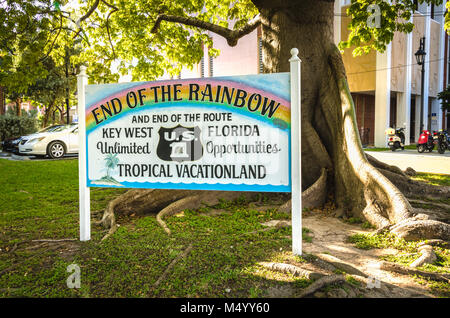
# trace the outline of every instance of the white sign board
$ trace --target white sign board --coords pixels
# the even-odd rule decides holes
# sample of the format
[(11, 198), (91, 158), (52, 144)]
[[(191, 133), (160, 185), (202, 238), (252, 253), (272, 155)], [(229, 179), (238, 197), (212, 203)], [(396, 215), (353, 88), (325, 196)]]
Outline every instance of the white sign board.
[(148, 188), (291, 192), (289, 164), (290, 110), (289, 73), (210, 78), (86, 86), (87, 187), (102, 187)]
[(82, 240), (90, 240), (89, 207), (89, 187), (111, 187), (275, 192), (292, 192), (293, 212), (293, 249), (295, 254), (301, 254), (300, 119), (300, 61), (297, 56), (298, 50), (292, 49), (291, 73), (284, 73), (162, 81), (93, 85), (86, 85), (87, 79), (83, 69), (78, 81), (80, 141), (80, 227)]

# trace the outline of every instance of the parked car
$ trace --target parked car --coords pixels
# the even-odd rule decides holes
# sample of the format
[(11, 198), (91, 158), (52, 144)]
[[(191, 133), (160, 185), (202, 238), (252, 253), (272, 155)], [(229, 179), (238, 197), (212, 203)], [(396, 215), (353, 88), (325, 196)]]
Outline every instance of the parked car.
[(61, 127), (65, 126), (66, 125), (59, 124), (57, 125), (52, 125), (42, 129), (35, 133), (28, 135), (20, 137), (22, 142), (25, 143), (25, 141), (30, 139), (34, 137), (34, 136), (38, 134), (47, 132), (51, 132)]
[(11, 152), (15, 154), (16, 154), (19, 152), (18, 147), (21, 137), (12, 137), (14, 138), (9, 138), (4, 140), (2, 143), (2, 151), (7, 152)]
[(78, 124), (72, 124), (68, 125), (59, 125), (50, 129), (47, 129), (34, 134), (23, 137), (19, 144), (19, 154), (27, 154), (39, 156), (45, 156), (47, 155), (52, 158), (60, 158), (69, 153), (75, 154), (78, 153)]

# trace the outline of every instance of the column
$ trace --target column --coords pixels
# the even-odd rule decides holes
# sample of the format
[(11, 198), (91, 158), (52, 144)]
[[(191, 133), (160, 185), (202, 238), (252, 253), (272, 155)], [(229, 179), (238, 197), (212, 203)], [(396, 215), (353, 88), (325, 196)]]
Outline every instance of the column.
[(376, 77), (375, 104), (375, 116), (374, 143), (376, 147), (386, 147), (386, 138), (385, 131), (389, 125), (390, 107), (391, 69), (391, 44), (388, 44), (384, 53), (377, 52), (376, 57), (376, 70), (377, 68)]
[(405, 53), (404, 59), (405, 63), (405, 69), (403, 81), (404, 85), (404, 93), (397, 93), (397, 127), (405, 127), (405, 144), (408, 145), (410, 144), (410, 134), (411, 128), (410, 124), (411, 106), (411, 79), (413, 58), (412, 43), (412, 33), (406, 34)]
[[(444, 69), (447, 65), (446, 64), (447, 61), (444, 60), (445, 54), (445, 42), (446, 38), (445, 35), (446, 33), (444, 27), (444, 18), (441, 18), (440, 23), (440, 46), (439, 55), (440, 63), (439, 61), (438, 85), (438, 92), (444, 91), (445, 87)], [(443, 124), (443, 114), (440, 103), (440, 100), (438, 100), (439, 106), (437, 111), (438, 129), (444, 129)], [(443, 1), (443, 3), (439, 6), (437, 10), (445, 11), (447, 1)]]
[(420, 95), (416, 95), (415, 98), (415, 103), (416, 107), (415, 112), (415, 126), (414, 128), (416, 133), (415, 134), (415, 141), (416, 143), (421, 133), (420, 128), (420, 115), (421, 99)]
[(336, 0), (334, 3), (334, 43), (337, 45), (341, 40), (341, 0)]
[(425, 57), (424, 71), (425, 69), (424, 78), (424, 92), (422, 92), (424, 95), (423, 102), (424, 100), (423, 111), (423, 125), (424, 129), (431, 129), (431, 127), (427, 127), (428, 123), (429, 114), (428, 110), (429, 100), (428, 102), (429, 96), (429, 87), (430, 65), (430, 44), (431, 40), (430, 35), (431, 14), (430, 5), (428, 5), (426, 13), (424, 17), (425, 21), (425, 51), (427, 54)]

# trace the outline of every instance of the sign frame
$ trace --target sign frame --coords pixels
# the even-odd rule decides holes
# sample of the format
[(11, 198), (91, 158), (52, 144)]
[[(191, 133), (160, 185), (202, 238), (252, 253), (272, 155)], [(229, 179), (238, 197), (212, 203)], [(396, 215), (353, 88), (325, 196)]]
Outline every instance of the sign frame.
[[(292, 220), (292, 251), (294, 255), (302, 255), (302, 219), (301, 215), (302, 209), (301, 184), (301, 61), (298, 55), (298, 48), (291, 49), (290, 67), (291, 119), (290, 142), (291, 146), (290, 151), (291, 190), (292, 196), (291, 200), (292, 206), (291, 210)], [(88, 77), (86, 73), (86, 66), (82, 65), (77, 80), (78, 103), (79, 147), (79, 160), (78, 164), (79, 174), (79, 205), (80, 227), (80, 241), (87, 241), (91, 239), (90, 193), (90, 189), (87, 185), (87, 151), (86, 128), (86, 92), (85, 88), (88, 82)]]

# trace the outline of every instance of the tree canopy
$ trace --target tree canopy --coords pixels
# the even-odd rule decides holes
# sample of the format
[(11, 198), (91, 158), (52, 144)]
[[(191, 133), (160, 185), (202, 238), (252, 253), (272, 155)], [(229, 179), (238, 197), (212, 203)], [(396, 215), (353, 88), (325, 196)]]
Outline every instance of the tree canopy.
[[(85, 60), (101, 61), (100, 66), (96, 62), (89, 66), (93, 75), (108, 74), (110, 65), (115, 58), (119, 60), (119, 71), (123, 74), (132, 73), (134, 80), (154, 79), (164, 74), (177, 75), (183, 66), (191, 67), (203, 57), (203, 44), (212, 49), (208, 52), (214, 56), (220, 53), (214, 49), (209, 33), (214, 32), (227, 38), (229, 45), (235, 45), (238, 38), (232, 39), (228, 31), (238, 31), (246, 28), (250, 31), (259, 24), (257, 6), (260, 1), (243, 0), (239, 1), (189, 0), (174, 1), (160, 0), (143, 0), (133, 1), (111, 0), (109, 1), (90, 1), (85, 4), (82, 11), (89, 13), (89, 9), (97, 8), (92, 14), (83, 21), (83, 25), (92, 41), (86, 52)], [(347, 12), (351, 19), (349, 26), (350, 32), (348, 39), (341, 42), (340, 48), (354, 47), (354, 55), (360, 55), (373, 50), (384, 51), (387, 44), (391, 42), (395, 32), (412, 32), (414, 26), (411, 19), (416, 4), (411, 0), (402, 0), (389, 3), (383, 0), (352, 0)], [(443, 0), (419, 0), (418, 4), (425, 3), (439, 5)], [(446, 22), (450, 18), (446, 12)], [(275, 5), (278, 1), (272, 1)]]
[[(209, 32), (214, 32), (226, 37), (230, 45), (235, 45), (240, 36), (245, 35), (259, 25), (257, 5), (262, 1), (242, 0), (238, 1), (194, 0), (169, 1), (165, 0), (91, 0), (87, 1), (67, 0), (4, 0), (0, 6), (0, 20), (2, 31), (0, 35), (0, 85), (7, 87), (9, 92), (25, 93), (29, 86), (48, 75), (44, 60), (53, 59), (56, 65), (64, 64), (64, 48), (76, 46), (75, 39), (83, 49), (83, 53), (71, 57), (72, 63), (89, 62), (89, 74), (95, 82), (117, 81), (120, 75), (131, 73), (133, 80), (151, 80), (166, 74), (177, 76), (183, 67), (191, 67), (200, 61), (203, 55), (203, 45), (210, 47), (209, 54), (216, 56), (220, 52), (214, 48)], [(410, 19), (415, 6), (412, 0), (395, 1), (391, 4), (383, 0), (353, 0), (346, 13), (353, 19), (349, 25), (350, 33), (348, 39), (340, 43), (340, 48), (353, 47), (356, 56), (374, 49), (382, 52), (392, 39), (396, 31), (411, 32), (414, 27)], [(442, 4), (442, 0), (419, 0), (418, 3)], [(446, 12), (446, 28), (449, 28), (450, 18)], [(272, 1), (275, 8), (278, 1)]]

